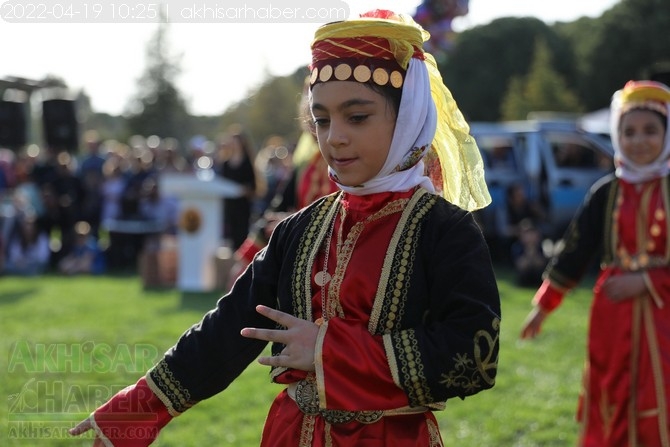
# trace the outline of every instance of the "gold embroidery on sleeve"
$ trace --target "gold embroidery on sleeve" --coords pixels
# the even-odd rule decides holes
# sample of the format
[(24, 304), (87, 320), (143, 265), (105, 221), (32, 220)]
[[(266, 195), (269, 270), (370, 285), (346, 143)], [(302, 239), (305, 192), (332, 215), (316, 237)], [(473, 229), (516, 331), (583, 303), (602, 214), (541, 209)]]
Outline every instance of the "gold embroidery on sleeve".
[(190, 394), (186, 388), (181, 385), (180, 381), (176, 379), (165, 361), (161, 360), (147, 375), (147, 383), (150, 388), (165, 405), (172, 416), (182, 413), (195, 404), (191, 399)]
[[(495, 382), (494, 376), (489, 375), (489, 371), (495, 372), (497, 367), (497, 358), (493, 358), (494, 349), (498, 341), (499, 336), (492, 337), (486, 330), (480, 330), (475, 334), (474, 343), (474, 350), (472, 358), (467, 353), (458, 353), (454, 359), (455, 363), (455, 369), (446, 374), (442, 373), (440, 382), (448, 388), (461, 388), (467, 392), (471, 393), (482, 387), (481, 379), (491, 385)], [(491, 324), (496, 334), (498, 334), (500, 320), (496, 317)], [(481, 340), (487, 343), (486, 354), (482, 358), (482, 351), (480, 345)]]

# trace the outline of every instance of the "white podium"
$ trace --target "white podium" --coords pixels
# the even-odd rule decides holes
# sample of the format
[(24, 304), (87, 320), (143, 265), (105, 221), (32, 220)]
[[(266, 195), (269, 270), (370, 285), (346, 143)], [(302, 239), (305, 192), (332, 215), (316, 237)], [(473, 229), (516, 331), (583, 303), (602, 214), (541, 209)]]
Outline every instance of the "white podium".
[(216, 286), (215, 254), (220, 245), (223, 225), (223, 198), (242, 196), (242, 189), (238, 184), (216, 176), (210, 171), (202, 171), (195, 174), (178, 174), (168, 173), (160, 175), (159, 184), (161, 194), (178, 197), (179, 205), (178, 211), (179, 216), (177, 284), (180, 290), (187, 292), (209, 292), (214, 290)]

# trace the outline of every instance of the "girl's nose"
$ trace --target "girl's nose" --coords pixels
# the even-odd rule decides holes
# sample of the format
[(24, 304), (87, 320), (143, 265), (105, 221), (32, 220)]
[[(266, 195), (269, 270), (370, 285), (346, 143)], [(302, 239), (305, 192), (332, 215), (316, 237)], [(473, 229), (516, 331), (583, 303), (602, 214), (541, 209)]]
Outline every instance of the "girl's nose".
[(327, 140), (328, 144), (334, 147), (339, 147), (347, 144), (348, 140), (346, 134), (341, 127), (336, 125), (331, 121), (328, 134)]

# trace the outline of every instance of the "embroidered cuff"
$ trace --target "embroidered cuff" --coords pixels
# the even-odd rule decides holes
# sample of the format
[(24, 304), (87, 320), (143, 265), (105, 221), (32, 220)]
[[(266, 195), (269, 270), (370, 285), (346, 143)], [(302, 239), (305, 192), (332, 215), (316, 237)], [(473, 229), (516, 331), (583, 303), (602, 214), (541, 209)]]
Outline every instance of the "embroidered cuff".
[(172, 418), (165, 406), (149, 388), (144, 376), (134, 385), (128, 387), (118, 393), (107, 402), (96, 410), (90, 417), (97, 434), (107, 447), (142, 447), (149, 446), (156, 438), (161, 430)]

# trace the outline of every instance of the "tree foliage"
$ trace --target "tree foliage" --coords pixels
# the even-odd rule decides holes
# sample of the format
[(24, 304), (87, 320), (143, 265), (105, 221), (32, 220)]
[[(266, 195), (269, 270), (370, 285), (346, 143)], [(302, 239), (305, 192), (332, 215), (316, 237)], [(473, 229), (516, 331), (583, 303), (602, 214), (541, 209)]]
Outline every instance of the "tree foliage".
[(239, 103), (224, 113), (221, 119), (220, 129), (225, 129), (234, 123), (241, 124), (256, 141), (261, 144), (269, 138), (276, 135), (293, 142), (297, 141), (300, 132), (299, 113), (299, 105), (305, 78), (307, 74), (307, 67), (301, 67), (292, 74), (285, 77), (276, 77), (268, 79), (263, 85), (254, 92), (250, 93), (247, 99)]
[(596, 32), (590, 37), (589, 53), (583, 55), (584, 59), (577, 87), (588, 109), (600, 108), (608, 104), (613, 92), (623, 86), (627, 80), (648, 78), (653, 67), (659, 63), (670, 61), (670, 40), (666, 37), (670, 26), (670, 3), (666, 0), (624, 0), (601, 16), (594, 27)]
[(191, 118), (185, 102), (176, 86), (175, 82), (181, 71), (179, 58), (175, 57), (170, 54), (166, 38), (168, 23), (161, 23), (154, 35), (147, 45), (146, 58), (147, 63), (145, 71), (138, 82), (138, 92), (130, 104), (127, 115), (128, 127), (131, 133), (143, 135), (157, 135), (162, 138), (173, 137), (184, 143), (191, 134)]
[(563, 77), (554, 70), (551, 55), (547, 46), (542, 40), (537, 40), (533, 60), (528, 74), (524, 77), (516, 76), (512, 77), (501, 107), (502, 119), (509, 120), (526, 119), (531, 112), (545, 111), (560, 112), (579, 112), (583, 109), (576, 94), (569, 89)]
[(444, 65), (440, 68), (446, 82), (467, 118), (472, 121), (495, 121), (499, 119), (502, 100), (513, 77), (524, 77), (532, 63), (536, 41), (541, 40), (545, 41), (556, 63), (555, 70), (568, 79), (573, 79), (572, 56), (569, 45), (544, 22), (533, 18), (503, 18), (494, 21), (487, 25), (476, 27), (459, 35), (453, 49)]
[[(622, 0), (599, 18), (584, 17), (574, 21), (548, 24), (534, 18), (501, 18), (465, 31), (456, 36), (447, 58), (440, 66), (442, 76), (469, 121), (495, 121), (513, 116), (520, 117), (531, 109), (558, 110), (578, 110), (581, 104), (586, 112), (607, 106), (613, 92), (622, 87), (628, 79), (646, 79), (655, 67), (670, 63), (670, 39), (665, 38), (670, 26), (670, 0)], [(174, 81), (179, 72), (179, 62), (169, 57), (164, 37), (165, 29), (161, 28), (147, 48), (147, 70), (138, 85), (139, 91), (130, 110), (129, 125), (134, 133), (181, 137), (198, 133), (214, 139), (217, 133), (235, 123), (242, 124), (255, 141), (262, 142), (272, 135), (279, 135), (289, 140), (299, 132), (296, 106), (306, 72), (304, 67), (285, 77), (270, 77), (260, 86), (250, 91), (246, 99), (232, 106), (219, 117), (190, 117), (185, 104), (175, 86)], [(537, 44), (544, 41), (544, 54), (538, 55)]]

